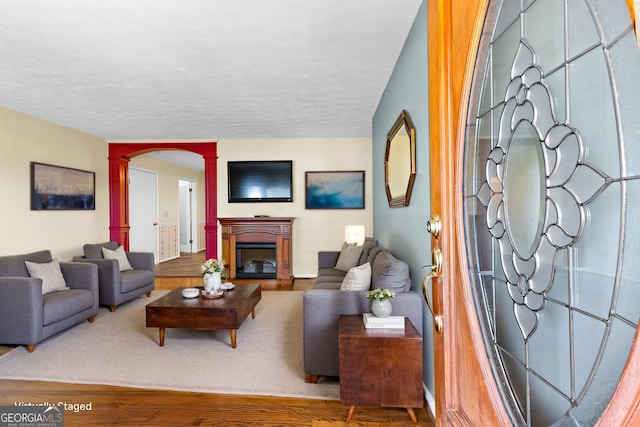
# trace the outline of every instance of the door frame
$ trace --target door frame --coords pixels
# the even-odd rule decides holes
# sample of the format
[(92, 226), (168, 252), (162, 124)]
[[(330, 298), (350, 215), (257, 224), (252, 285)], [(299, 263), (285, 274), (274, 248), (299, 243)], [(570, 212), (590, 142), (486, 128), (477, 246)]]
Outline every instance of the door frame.
[[(429, 97), (431, 170), (431, 210), (442, 218), (441, 239), (431, 241), (433, 247), (440, 246), (443, 255), (442, 276), (433, 283), (434, 312), (443, 316), (444, 326), (442, 335), (433, 330), (436, 407), (436, 425), (470, 426), (491, 425), (511, 426), (511, 422), (505, 410), (488, 361), (475, 311), (467, 269), (464, 236), (462, 189), (464, 142), (467, 106), (478, 45), (489, 0), (427, 0), (428, 13)], [(640, 353), (639, 328), (636, 332), (632, 348), (620, 381), (607, 407), (596, 425), (601, 426), (638, 424), (640, 420)]]
[(150, 142), (148, 143), (109, 143), (109, 159), (110, 239), (119, 243), (124, 246), (125, 250), (129, 250), (129, 231), (128, 180), (128, 166), (131, 158), (148, 152), (164, 150), (181, 150), (193, 152), (202, 155), (204, 159), (205, 175), (205, 234), (206, 258), (217, 258), (218, 250), (217, 233), (218, 229), (217, 220), (217, 165), (216, 142), (191, 142), (187, 143), (175, 142)]

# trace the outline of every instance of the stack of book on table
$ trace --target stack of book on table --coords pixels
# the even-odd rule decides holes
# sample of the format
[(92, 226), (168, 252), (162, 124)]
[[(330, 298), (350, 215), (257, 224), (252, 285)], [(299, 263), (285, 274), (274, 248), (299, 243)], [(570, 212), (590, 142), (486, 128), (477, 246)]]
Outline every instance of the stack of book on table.
[(363, 313), (363, 319), (364, 327), (368, 329), (380, 328), (383, 329), (405, 329), (405, 316), (398, 316), (378, 317), (371, 313)]

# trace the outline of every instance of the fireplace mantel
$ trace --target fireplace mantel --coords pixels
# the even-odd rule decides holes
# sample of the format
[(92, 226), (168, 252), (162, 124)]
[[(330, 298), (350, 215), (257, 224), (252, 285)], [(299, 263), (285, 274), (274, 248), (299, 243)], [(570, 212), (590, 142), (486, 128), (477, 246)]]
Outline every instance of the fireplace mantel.
[[(221, 225), (222, 243), (222, 255), (227, 265), (227, 276), (228, 280), (239, 283), (246, 282), (258, 282), (264, 287), (293, 287), (292, 262), (292, 225), (294, 218), (288, 217), (261, 217), (218, 218)], [(259, 279), (253, 280), (236, 278), (237, 265), (236, 252), (236, 243), (258, 243), (257, 242), (276, 243), (277, 270), (276, 279)]]

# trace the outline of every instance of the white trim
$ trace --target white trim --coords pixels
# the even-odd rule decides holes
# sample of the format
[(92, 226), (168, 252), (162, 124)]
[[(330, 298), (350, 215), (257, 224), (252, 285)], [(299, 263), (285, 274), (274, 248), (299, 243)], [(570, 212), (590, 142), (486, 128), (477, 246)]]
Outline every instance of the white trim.
[(424, 396), (427, 403), (427, 409), (432, 419), (432, 420), (436, 420), (436, 415), (435, 417), (436, 409), (435, 400), (433, 396), (428, 389), (424, 383), (423, 382)]

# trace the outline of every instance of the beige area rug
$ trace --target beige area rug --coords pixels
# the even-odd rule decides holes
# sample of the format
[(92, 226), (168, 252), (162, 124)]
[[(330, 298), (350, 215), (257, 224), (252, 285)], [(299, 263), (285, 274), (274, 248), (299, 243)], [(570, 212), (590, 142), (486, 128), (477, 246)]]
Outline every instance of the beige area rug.
[(202, 392), (293, 397), (339, 400), (339, 384), (335, 382), (308, 384), (304, 382), (302, 332), (302, 291), (263, 291), (261, 300), (256, 307), (256, 319), (248, 317), (237, 332), (237, 348), (231, 348), (229, 330), (201, 331), (181, 329), (167, 329), (164, 348), (158, 345), (158, 329), (145, 327), (145, 305), (168, 291), (154, 291), (151, 298), (142, 297), (121, 306), (113, 313), (102, 307), (93, 324), (84, 322), (50, 338), (37, 345), (34, 353), (28, 353), (25, 347), (21, 346), (0, 357), (0, 378), (9, 379), (56, 381), (70, 383), (97, 384)]

